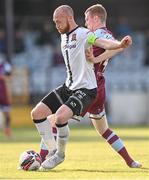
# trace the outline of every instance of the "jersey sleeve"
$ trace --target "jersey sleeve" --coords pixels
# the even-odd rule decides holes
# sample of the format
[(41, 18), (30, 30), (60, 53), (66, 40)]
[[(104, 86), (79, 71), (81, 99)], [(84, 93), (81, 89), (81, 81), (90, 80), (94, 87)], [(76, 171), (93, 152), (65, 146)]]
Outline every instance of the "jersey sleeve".
[(115, 39), (111, 33), (103, 29), (98, 29), (94, 32), (97, 38), (109, 39), (114, 40)]
[(95, 33), (92, 32), (87, 29), (86, 30), (84, 33), (84, 36), (81, 37), (85, 40), (85, 49), (86, 49), (94, 44), (94, 43), (97, 38), (97, 35), (96, 37)]
[(87, 42), (89, 45), (93, 45), (94, 44), (96, 39), (97, 39), (97, 37), (94, 33), (90, 33), (87, 38)]

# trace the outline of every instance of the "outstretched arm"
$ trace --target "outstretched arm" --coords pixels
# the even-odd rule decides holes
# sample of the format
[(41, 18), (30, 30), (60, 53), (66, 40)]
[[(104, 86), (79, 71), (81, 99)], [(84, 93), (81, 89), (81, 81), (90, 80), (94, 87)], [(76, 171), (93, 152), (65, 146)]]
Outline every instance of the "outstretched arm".
[(111, 50), (123, 48), (125, 48), (129, 47), (132, 43), (132, 38), (130, 36), (126, 36), (120, 41), (108, 39), (100, 38), (96, 38), (96, 36), (94, 35), (92, 35), (88, 37), (88, 43), (95, 46), (100, 47), (104, 49)]
[(86, 52), (86, 57), (87, 59), (95, 64), (97, 63), (101, 64), (102, 63), (108, 59), (112, 58), (112, 57), (121, 52), (125, 49), (122, 48), (114, 50), (107, 50), (103, 53), (96, 57), (94, 57), (93, 53), (93, 49), (91, 48), (89, 49), (87, 49)]

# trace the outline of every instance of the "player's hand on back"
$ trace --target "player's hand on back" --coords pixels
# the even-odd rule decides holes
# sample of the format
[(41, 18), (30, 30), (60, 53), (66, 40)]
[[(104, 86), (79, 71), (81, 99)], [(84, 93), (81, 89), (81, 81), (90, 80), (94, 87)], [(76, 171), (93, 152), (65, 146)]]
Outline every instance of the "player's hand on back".
[(86, 59), (92, 62), (94, 62), (93, 48), (92, 47), (88, 47), (90, 48), (86, 49), (85, 53), (86, 57)]

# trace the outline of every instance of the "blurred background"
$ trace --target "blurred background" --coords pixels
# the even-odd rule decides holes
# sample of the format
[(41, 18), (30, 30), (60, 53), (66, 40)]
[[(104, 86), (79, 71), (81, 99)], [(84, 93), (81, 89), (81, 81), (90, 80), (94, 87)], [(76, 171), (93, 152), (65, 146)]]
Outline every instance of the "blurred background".
[[(108, 20), (107, 27), (113, 32), (114, 36), (118, 39), (128, 34), (132, 36), (133, 40), (133, 44), (129, 49), (113, 58), (106, 70), (106, 80), (107, 96), (106, 109), (110, 123), (114, 125), (149, 125), (149, 0), (127, 0), (123, 1), (117, 0), (62, 0), (0, 0), (0, 62), (9, 62), (12, 66), (12, 72), (8, 82), (8, 86), (10, 90), (12, 106), (11, 111), (11, 125), (15, 127), (22, 126), (33, 126), (30, 117), (30, 111), (35, 104), (46, 94), (55, 87), (64, 82), (66, 75), (64, 64), (60, 49), (60, 37), (56, 30), (52, 21), (52, 15), (55, 8), (60, 5), (64, 4), (68, 4), (74, 9), (76, 20), (79, 25), (84, 26), (84, 12), (89, 6), (100, 2), (106, 9), (108, 13)], [(0, 114), (0, 121), (1, 123), (4, 115)], [(89, 121), (87, 120), (81, 123), (89, 123)]]

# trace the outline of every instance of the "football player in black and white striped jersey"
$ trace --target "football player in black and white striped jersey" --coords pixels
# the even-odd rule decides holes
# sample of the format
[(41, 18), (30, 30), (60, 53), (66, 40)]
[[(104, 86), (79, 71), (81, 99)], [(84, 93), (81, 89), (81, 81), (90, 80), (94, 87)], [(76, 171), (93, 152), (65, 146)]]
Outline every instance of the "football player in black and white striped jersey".
[[(108, 39), (97, 38), (94, 33), (85, 28), (80, 27), (79, 28), (74, 19), (74, 15), (73, 11), (71, 7), (67, 5), (62, 5), (55, 10), (53, 15), (53, 19), (55, 23), (56, 27), (58, 31), (61, 35), (61, 48), (65, 63), (67, 71), (67, 77), (65, 83), (61, 86), (57, 88), (44, 97), (36, 106), (32, 111), (31, 115), (34, 122), (42, 138), (48, 149), (53, 151), (57, 149), (56, 153), (51, 157), (46, 159), (42, 164), (40, 169), (43, 170), (47, 169), (51, 169), (55, 167), (59, 164), (63, 162), (65, 158), (65, 150), (69, 135), (68, 121), (72, 116), (81, 114), (86, 110), (96, 97), (96, 91), (97, 85), (93, 65), (92, 63), (86, 60), (85, 51), (88, 48), (92, 45), (98, 46), (107, 49), (115, 49), (124, 48), (128, 46), (128, 37), (124, 37), (121, 41), (107, 40)], [(50, 121), (46, 118), (52, 119), (54, 113), (54, 116), (58, 133), (57, 138), (57, 143), (58, 144), (54, 145), (55, 141), (51, 131), (51, 126)]]

